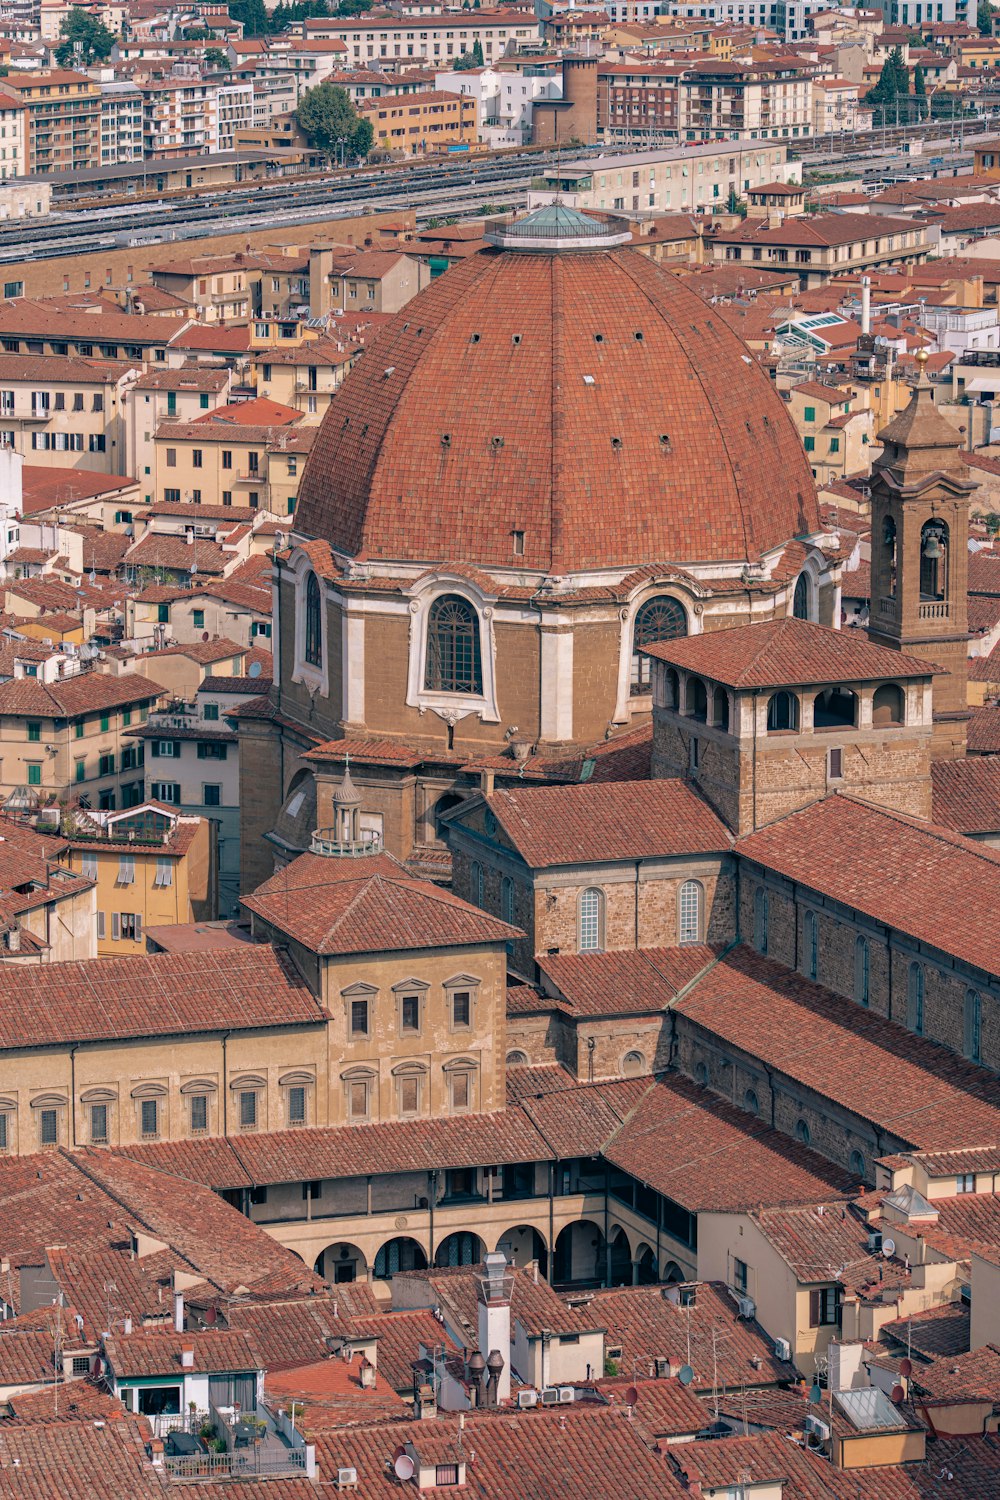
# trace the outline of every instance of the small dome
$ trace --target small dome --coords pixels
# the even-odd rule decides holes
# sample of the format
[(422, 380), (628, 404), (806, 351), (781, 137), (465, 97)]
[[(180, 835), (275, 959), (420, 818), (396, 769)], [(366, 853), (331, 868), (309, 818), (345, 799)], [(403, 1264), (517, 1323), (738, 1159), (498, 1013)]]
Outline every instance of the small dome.
[(605, 249), (630, 243), (632, 235), (628, 229), (614, 229), (609, 225), (562, 204), (554, 203), (510, 223), (499, 223), (488, 228), (485, 234), (487, 242), (499, 248), (521, 252), (542, 253)]
[(335, 805), (342, 807), (353, 807), (360, 806), (360, 796), (356, 789), (350, 774), (349, 765), (345, 765), (344, 774), (340, 784), (333, 794), (332, 800)]

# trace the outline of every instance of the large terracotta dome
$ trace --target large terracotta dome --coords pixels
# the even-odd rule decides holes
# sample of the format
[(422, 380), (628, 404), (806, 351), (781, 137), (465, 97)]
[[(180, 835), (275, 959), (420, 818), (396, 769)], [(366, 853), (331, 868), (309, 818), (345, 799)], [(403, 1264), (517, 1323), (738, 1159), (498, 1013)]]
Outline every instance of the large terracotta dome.
[(541, 211), (498, 235), (493, 246), (450, 269), (403, 309), (368, 348), (330, 406), (303, 476), (296, 516), (296, 531), (325, 539), (344, 554), (378, 561), (463, 561), (487, 568), (511, 566), (562, 575), (589, 569), (639, 566), (653, 559), (684, 563), (748, 560), (818, 527), (814, 483), (800, 441), (770, 381), (714, 308), (597, 221), (561, 209)]

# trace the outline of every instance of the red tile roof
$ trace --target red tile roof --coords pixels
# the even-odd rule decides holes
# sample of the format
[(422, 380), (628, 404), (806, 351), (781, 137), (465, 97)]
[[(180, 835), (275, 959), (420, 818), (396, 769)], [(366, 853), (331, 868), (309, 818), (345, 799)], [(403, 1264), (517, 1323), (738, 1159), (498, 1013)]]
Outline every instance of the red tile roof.
[[(989, 1071), (922, 1037), (744, 948), (736, 948), (675, 1002), (677, 1013), (711, 1033), (714, 1038), (749, 1053), (766, 1065), (913, 1147), (933, 1150), (1000, 1142), (1000, 1081)], [(878, 869), (868, 871), (873, 884), (880, 880)]]
[[(982, 910), (1000, 910), (1000, 855), (945, 829), (837, 793), (741, 839), (736, 847), (743, 856), (930, 945), (992, 974), (996, 965), (995, 934), (981, 921)], [(977, 891), (977, 903), (968, 902), (968, 891)]]
[(36, 715), (41, 718), (73, 717), (115, 707), (128, 707), (141, 702), (151, 702), (165, 691), (159, 684), (137, 673), (127, 673), (117, 676), (94, 671), (80, 673), (52, 683), (44, 683), (37, 679), (22, 678), (0, 683), (0, 713), (11, 715)]
[[(106, 1039), (182, 1035), (194, 1032), (324, 1024), (327, 1017), (291, 964), (267, 944), (245, 944), (211, 953), (159, 955), (79, 961), (28, 967), (0, 966), (0, 1050)], [(144, 996), (142, 1006), (135, 1003), (136, 995)]]
[(679, 779), (552, 787), (515, 788), (496, 791), (486, 799), (507, 839), (531, 868), (724, 851), (731, 847), (731, 836), (710, 807), (688, 783)]
[(785, 618), (658, 643), (645, 648), (646, 654), (737, 689), (856, 682), (886, 678), (929, 677), (937, 669), (933, 664), (872, 643), (863, 632), (837, 630), (795, 618)]
[[(459, 559), (482, 566), (512, 562), (512, 531), (524, 531), (523, 567), (556, 574), (615, 565), (637, 566), (656, 558), (729, 560), (751, 558), (817, 526), (814, 482), (785, 406), (757, 363), (746, 364), (745, 346), (687, 285), (634, 249), (626, 248), (586, 255), (525, 255), (489, 249), (465, 259), (431, 284), (381, 331), (376, 346), (351, 370), (326, 416), (299, 488), (296, 529), (330, 541), (343, 553), (375, 559)], [(619, 504), (596, 506), (598, 495), (622, 497)], [(553, 403), (538, 404), (540, 391), (557, 393)], [(711, 518), (703, 503), (712, 491)]]
[(814, 1203), (845, 1195), (855, 1183), (853, 1178), (815, 1153), (677, 1074), (666, 1074), (653, 1081), (616, 1134), (602, 1149), (607, 1159), (693, 1213), (744, 1209), (764, 1203)]
[(117, 1335), (103, 1342), (110, 1370), (119, 1378), (177, 1376), (183, 1368), (182, 1351), (186, 1346), (194, 1350), (193, 1372), (199, 1374), (240, 1373), (260, 1368), (244, 1333), (232, 1330), (180, 1332), (165, 1330), (142, 1330), (126, 1335)]
[(972, 709), (967, 732), (967, 744), (970, 755), (991, 756), (1000, 753), (1000, 707), (987, 706)]
[(388, 854), (375, 854), (363, 858), (335, 857), (304, 853), (242, 900), (245, 907), (278, 929), (322, 955), (501, 943), (519, 935), (518, 930), (430, 883), (413, 877)]
[[(936, 823), (968, 836), (1000, 833), (1000, 754), (981, 754), (963, 759), (932, 763), (933, 818)], [(996, 749), (1000, 752), (1000, 732), (998, 732)]]
[(707, 946), (693, 945), (683, 947), (540, 956), (538, 962), (546, 992), (557, 996), (560, 1007), (576, 1017), (660, 1013), (668, 1007), (681, 989), (716, 960), (717, 950)]

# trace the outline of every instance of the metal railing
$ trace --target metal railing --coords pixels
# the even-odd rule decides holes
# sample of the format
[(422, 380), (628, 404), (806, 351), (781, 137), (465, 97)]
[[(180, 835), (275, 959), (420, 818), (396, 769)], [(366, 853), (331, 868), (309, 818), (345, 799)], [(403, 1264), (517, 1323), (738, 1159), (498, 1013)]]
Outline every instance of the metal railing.
[(164, 1456), (163, 1467), (167, 1478), (176, 1481), (237, 1478), (272, 1477), (291, 1477), (307, 1473), (306, 1449), (259, 1446), (221, 1453), (211, 1452), (179, 1456)]

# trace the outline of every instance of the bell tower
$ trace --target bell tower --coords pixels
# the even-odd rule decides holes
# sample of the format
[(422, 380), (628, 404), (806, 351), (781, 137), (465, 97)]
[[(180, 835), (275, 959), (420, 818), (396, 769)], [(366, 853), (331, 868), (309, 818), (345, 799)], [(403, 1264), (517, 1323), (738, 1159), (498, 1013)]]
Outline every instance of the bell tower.
[(942, 670), (934, 675), (932, 759), (952, 759), (965, 755), (968, 713), (967, 690), (967, 586), (970, 495), (977, 487), (960, 458), (958, 431), (934, 408), (932, 388), (926, 374), (926, 353), (918, 354), (919, 374), (909, 402), (877, 436), (884, 449), (872, 472), (871, 605), (868, 632), (873, 641), (938, 665)]

